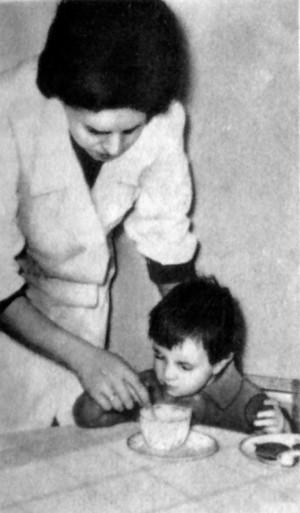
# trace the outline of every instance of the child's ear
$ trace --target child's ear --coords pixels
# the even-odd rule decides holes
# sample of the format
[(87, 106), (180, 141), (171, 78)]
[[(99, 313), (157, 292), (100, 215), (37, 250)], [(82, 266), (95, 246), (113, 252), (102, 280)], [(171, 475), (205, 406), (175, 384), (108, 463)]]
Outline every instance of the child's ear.
[(232, 354), (234, 353), (230, 353), (227, 357), (218, 362), (212, 366), (212, 372), (214, 376), (218, 375), (232, 360), (234, 355)]

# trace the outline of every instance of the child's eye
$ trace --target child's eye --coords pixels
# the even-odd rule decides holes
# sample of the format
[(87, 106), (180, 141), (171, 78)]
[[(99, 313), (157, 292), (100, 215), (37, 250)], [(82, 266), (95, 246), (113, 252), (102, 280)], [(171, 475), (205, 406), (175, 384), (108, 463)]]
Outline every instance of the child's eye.
[(162, 355), (159, 353), (154, 353), (154, 358), (156, 359), (163, 360), (164, 359), (163, 355)]
[(86, 127), (87, 130), (90, 134), (97, 135), (100, 133), (95, 129), (91, 127)]
[(187, 364), (179, 364), (180, 368), (185, 371), (190, 371), (194, 368), (193, 367)]

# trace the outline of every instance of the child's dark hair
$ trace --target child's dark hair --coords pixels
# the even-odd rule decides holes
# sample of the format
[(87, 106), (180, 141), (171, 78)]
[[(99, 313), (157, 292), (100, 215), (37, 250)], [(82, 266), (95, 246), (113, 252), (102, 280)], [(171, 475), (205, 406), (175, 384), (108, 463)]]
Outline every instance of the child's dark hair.
[(228, 288), (221, 286), (214, 277), (200, 277), (190, 281), (182, 283), (173, 288), (153, 309), (150, 313), (149, 332), (149, 337), (157, 344), (170, 349), (180, 344), (188, 337), (202, 342), (208, 356), (210, 364), (214, 364), (229, 356), (231, 353), (236, 354), (238, 341), (236, 334), (236, 319), (235, 302)]
[(39, 58), (37, 84), (43, 95), (48, 98), (56, 97), (69, 106), (97, 112), (104, 109), (123, 108), (130, 108), (146, 113), (148, 119), (167, 110), (172, 100), (183, 100), (186, 93), (188, 74), (186, 43), (185, 37), (176, 17), (163, 0), (61, 0), (49, 31), (45, 47)]

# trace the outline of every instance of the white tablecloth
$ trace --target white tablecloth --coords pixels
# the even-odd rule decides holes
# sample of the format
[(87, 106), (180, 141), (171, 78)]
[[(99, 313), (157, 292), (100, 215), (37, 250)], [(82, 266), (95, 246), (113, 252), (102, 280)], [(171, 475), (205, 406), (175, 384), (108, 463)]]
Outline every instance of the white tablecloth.
[(239, 444), (246, 435), (212, 428), (203, 428), (203, 432), (216, 438), (220, 446), (220, 450), (206, 459), (172, 462), (140, 455), (130, 450), (126, 443), (127, 438), (138, 430), (138, 426), (132, 423), (99, 430), (82, 430), (78, 428), (55, 428), (0, 436), (0, 511), (12, 513), (175, 513), (300, 513), (300, 465), (287, 469), (279, 469), (250, 460), (239, 451)]

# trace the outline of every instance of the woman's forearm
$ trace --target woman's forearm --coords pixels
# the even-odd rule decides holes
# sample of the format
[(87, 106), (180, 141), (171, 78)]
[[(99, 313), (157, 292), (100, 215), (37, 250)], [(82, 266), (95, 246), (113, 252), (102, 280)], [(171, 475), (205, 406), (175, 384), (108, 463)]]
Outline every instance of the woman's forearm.
[(132, 368), (119, 356), (97, 347), (61, 328), (41, 313), (24, 297), (18, 297), (0, 314), (0, 328), (21, 343), (29, 345), (74, 372), (82, 386), (105, 410), (115, 409), (132, 408), (135, 402), (143, 404), (148, 402), (148, 395), (147, 391)]
[(80, 366), (80, 362), (84, 361), (84, 356), (90, 344), (82, 339), (73, 335), (57, 325), (36, 309), (24, 296), (15, 299), (0, 315), (0, 325), (3, 331), (10, 335), (21, 343), (31, 346), (44, 353), (50, 358), (76, 372)]

